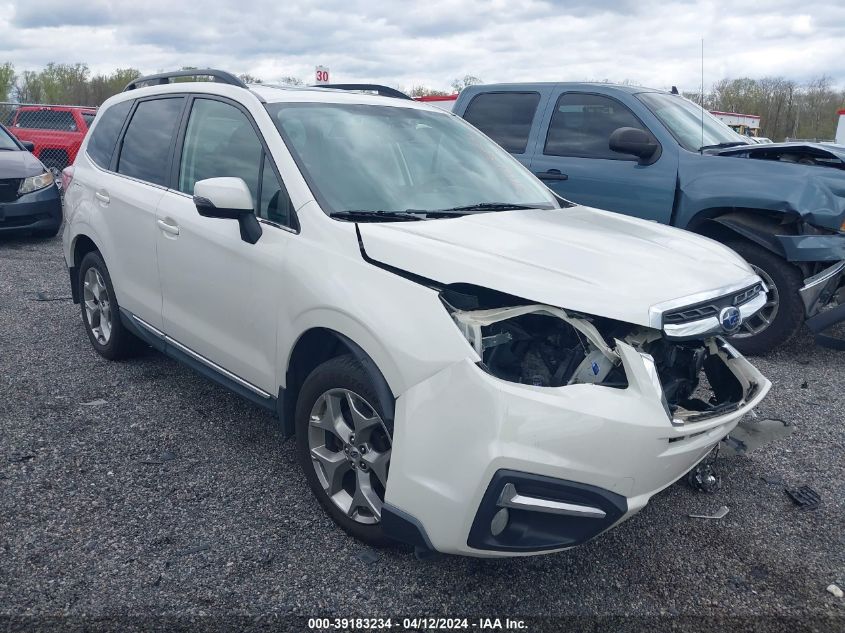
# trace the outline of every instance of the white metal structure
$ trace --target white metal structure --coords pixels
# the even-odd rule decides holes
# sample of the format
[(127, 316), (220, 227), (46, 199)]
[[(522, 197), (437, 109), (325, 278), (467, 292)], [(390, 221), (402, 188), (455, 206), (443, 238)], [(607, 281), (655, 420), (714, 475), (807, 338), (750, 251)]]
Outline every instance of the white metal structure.
[[(721, 338), (766, 301), (762, 282), (739, 256), (715, 242), (667, 226), (562, 202), (504, 150), (453, 115), (419, 102), (325, 89), (285, 89), (206, 82), (159, 85), (125, 91), (105, 103), (77, 158), (67, 196), (64, 250), (74, 292), (93, 346), (108, 359), (126, 355), (137, 337), (280, 415), (296, 444), (306, 478), (326, 510), (345, 530), (370, 543), (393, 537), (426, 549), (476, 556), (509, 556), (554, 551), (582, 543), (639, 511), (652, 496), (691, 470), (768, 392), (771, 383)], [(701, 371), (706, 371), (713, 393), (699, 396)]]
[(836, 144), (845, 146), (845, 109), (841, 109), (836, 113), (838, 118), (835, 139)]

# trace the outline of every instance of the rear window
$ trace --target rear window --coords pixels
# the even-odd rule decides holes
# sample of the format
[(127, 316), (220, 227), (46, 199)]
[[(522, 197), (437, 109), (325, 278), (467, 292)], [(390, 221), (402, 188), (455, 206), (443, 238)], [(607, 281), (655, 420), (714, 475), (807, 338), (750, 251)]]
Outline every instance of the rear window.
[(105, 169), (110, 167), (113, 153), (117, 139), (133, 103), (132, 99), (115, 104), (103, 112), (100, 119), (92, 133), (87, 148), (87, 153), (94, 163)]
[(488, 93), (479, 95), (473, 98), (464, 115), (465, 119), (511, 153), (521, 154), (525, 152), (534, 116), (541, 96), (534, 92), (523, 93), (509, 92), (507, 93)]
[(16, 122), (15, 127), (31, 129), (38, 129), (68, 131), (77, 131), (77, 126), (74, 118), (71, 112), (67, 111), (39, 110), (26, 110), (19, 111)]
[(169, 158), (172, 142), (177, 129), (184, 99), (180, 97), (150, 100), (139, 102), (125, 133), (119, 158), (117, 171), (122, 174), (148, 182), (161, 185), (166, 185)]

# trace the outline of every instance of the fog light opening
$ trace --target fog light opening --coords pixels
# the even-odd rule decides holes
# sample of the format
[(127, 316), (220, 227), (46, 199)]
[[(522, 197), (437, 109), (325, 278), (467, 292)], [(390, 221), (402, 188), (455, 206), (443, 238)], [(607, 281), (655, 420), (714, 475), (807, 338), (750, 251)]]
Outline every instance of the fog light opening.
[(490, 528), (492, 536), (497, 536), (501, 534), (507, 526), (509, 519), (509, 512), (507, 508), (502, 508), (495, 513), (491, 522)]

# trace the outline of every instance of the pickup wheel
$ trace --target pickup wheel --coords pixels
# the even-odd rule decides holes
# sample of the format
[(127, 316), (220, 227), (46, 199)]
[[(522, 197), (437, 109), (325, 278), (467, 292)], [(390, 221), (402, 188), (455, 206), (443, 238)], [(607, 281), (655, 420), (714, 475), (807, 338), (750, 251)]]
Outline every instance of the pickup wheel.
[(122, 324), (117, 300), (108, 270), (99, 252), (93, 251), (84, 256), (80, 264), (78, 278), (80, 303), (83, 322), (92, 345), (100, 355), (110, 360), (119, 360), (133, 355), (142, 347), (141, 341), (132, 335)]
[(368, 374), (353, 356), (347, 355), (331, 359), (318, 366), (306, 379), (300, 391), (295, 412), (297, 459), (315, 496), (332, 519), (350, 535), (373, 546), (387, 543), (381, 527), (381, 510), (383, 505), (392, 445), (392, 424), (386, 423)]
[(786, 342), (797, 333), (805, 319), (805, 310), (799, 291), (803, 284), (803, 277), (799, 269), (766, 249), (754, 243), (743, 241), (734, 241), (726, 244), (747, 261), (766, 284), (769, 289), (767, 302), (761, 310), (743, 323), (739, 332), (730, 338), (730, 342), (741, 352), (748, 355), (761, 355)]

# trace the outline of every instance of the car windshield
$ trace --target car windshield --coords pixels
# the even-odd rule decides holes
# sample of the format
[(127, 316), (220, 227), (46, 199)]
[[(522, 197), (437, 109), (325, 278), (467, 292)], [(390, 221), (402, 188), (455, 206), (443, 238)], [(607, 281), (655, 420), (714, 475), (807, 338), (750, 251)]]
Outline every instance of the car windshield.
[(560, 206), (551, 192), (507, 153), (481, 133), (453, 115), (414, 108), (355, 104), (297, 103), (267, 105), (269, 113), (321, 205), (327, 213), (342, 217), (354, 212), (364, 213), (378, 221), (376, 214), (418, 213), (452, 210), (454, 214), (501, 210), (520, 207), (555, 208)]
[(13, 140), (11, 136), (6, 129), (0, 126), (0, 150), (19, 150), (20, 148), (18, 144)]
[(637, 96), (669, 130), (682, 146), (691, 151), (698, 151), (702, 148), (747, 144), (751, 142), (693, 102), (677, 95), (656, 93), (641, 93)]

